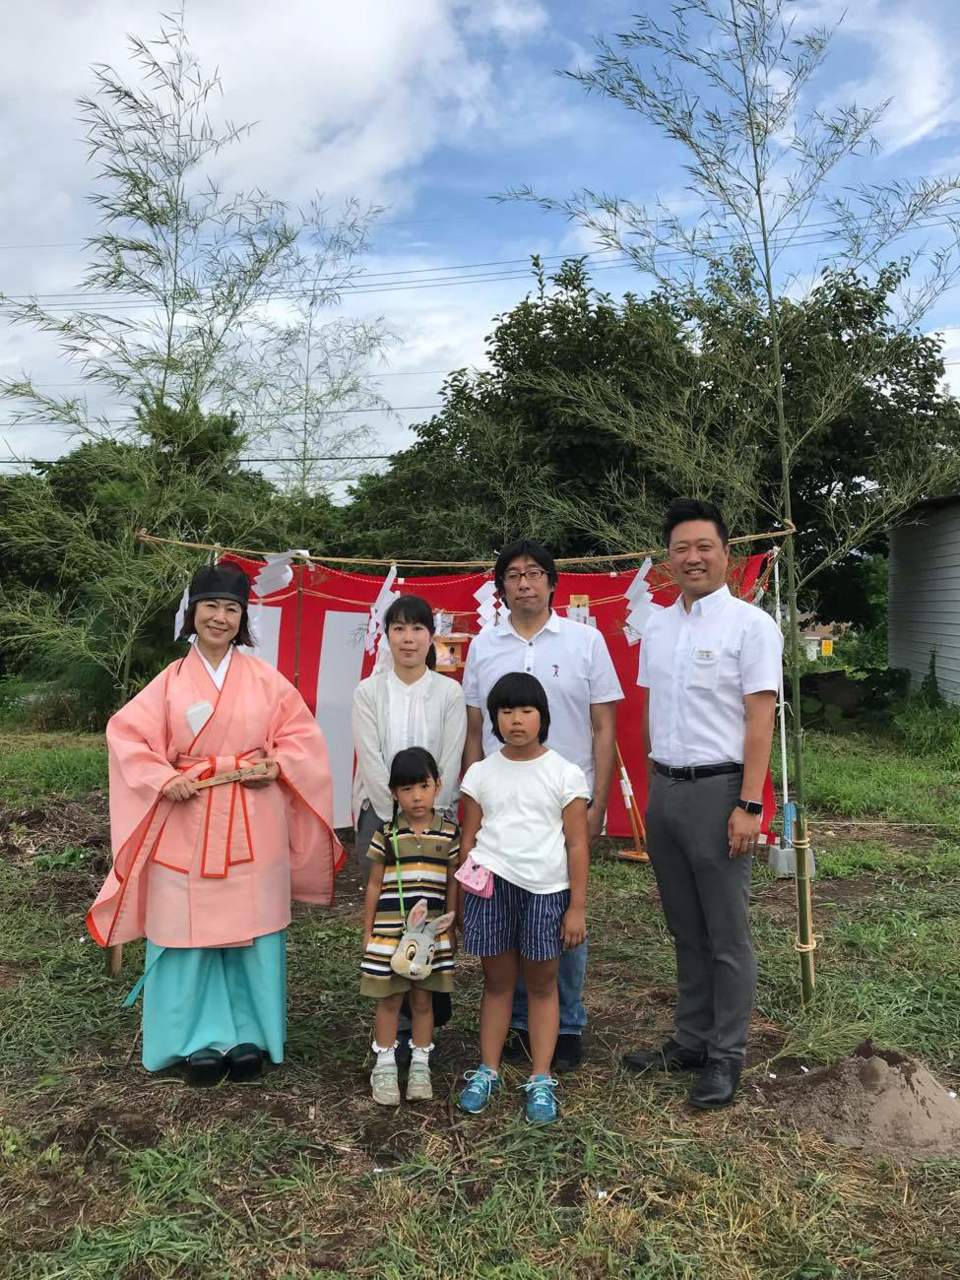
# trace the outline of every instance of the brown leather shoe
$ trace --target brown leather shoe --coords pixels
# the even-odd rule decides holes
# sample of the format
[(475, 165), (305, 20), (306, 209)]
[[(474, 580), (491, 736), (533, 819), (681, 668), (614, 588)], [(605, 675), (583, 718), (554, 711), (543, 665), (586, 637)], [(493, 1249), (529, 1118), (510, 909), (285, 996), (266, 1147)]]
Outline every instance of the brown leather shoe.
[(695, 1051), (680, 1045), (671, 1037), (658, 1049), (637, 1051), (623, 1055), (621, 1061), (627, 1069), (639, 1073), (653, 1070), (671, 1073), (702, 1070), (707, 1064), (707, 1055), (705, 1050)]

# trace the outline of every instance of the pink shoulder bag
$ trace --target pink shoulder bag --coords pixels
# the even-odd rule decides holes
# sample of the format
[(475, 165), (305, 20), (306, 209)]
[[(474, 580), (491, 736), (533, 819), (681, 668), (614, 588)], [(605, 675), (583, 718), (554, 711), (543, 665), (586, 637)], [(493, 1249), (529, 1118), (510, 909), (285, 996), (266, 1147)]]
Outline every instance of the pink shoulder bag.
[(468, 854), (462, 865), (455, 873), (455, 877), (467, 892), (483, 898), (488, 898), (492, 896), (494, 887), (494, 877), (492, 872), (478, 864), (473, 858), (472, 854)]

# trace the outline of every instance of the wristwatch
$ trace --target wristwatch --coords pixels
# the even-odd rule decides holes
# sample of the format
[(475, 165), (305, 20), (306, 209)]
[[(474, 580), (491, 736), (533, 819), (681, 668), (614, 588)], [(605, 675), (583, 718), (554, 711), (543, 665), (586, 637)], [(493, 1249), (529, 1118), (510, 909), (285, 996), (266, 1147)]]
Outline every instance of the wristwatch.
[(763, 811), (763, 806), (762, 802), (747, 801), (739, 798), (736, 805), (752, 815), (761, 815)]

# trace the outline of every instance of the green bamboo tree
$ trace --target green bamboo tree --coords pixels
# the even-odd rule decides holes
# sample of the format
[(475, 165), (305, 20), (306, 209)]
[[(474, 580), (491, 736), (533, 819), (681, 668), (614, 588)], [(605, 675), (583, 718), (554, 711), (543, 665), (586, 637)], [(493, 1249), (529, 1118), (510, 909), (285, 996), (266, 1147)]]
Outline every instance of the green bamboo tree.
[[(783, 321), (781, 302), (811, 227), (831, 248), (812, 273), (814, 288), (828, 270), (882, 271), (893, 254), (904, 254), (901, 270), (909, 285), (900, 292), (898, 323), (907, 334), (957, 277), (960, 228), (954, 209), (960, 178), (939, 177), (918, 182), (830, 186), (840, 167), (874, 147), (873, 131), (890, 104), (841, 106), (827, 111), (807, 106), (812, 79), (826, 57), (832, 30), (799, 27), (790, 16), (788, 0), (677, 0), (666, 19), (643, 15), (612, 41), (599, 40), (592, 67), (563, 73), (586, 90), (632, 110), (682, 150), (688, 190), (698, 207), (691, 216), (659, 203), (649, 208), (619, 196), (586, 189), (560, 200), (520, 186), (501, 197), (532, 201), (587, 228), (602, 246), (622, 252), (670, 296), (691, 299), (704, 272), (722, 270), (735, 254), (747, 265), (766, 335), (765, 355), (745, 379), (738, 408), (779, 453), (781, 475), (779, 499), (770, 514), (789, 528), (793, 517), (792, 470), (799, 448), (840, 413), (863, 383), (884, 378), (884, 363), (859, 352), (852, 358), (841, 340), (824, 349), (819, 395), (801, 424), (789, 422), (784, 408)], [(794, 537), (785, 544), (788, 615), (788, 664), (792, 679), (792, 793), (797, 802), (797, 902), (802, 996), (811, 999), (814, 979), (808, 835), (804, 804), (797, 554)], [(822, 502), (835, 531), (834, 547), (804, 574), (808, 580), (840, 548), (853, 549), (899, 516), (938, 479), (926, 464), (900, 472), (891, 491), (865, 492), (845, 505), (825, 487)], [(698, 420), (674, 423), (674, 447), (695, 451), (703, 438)], [(933, 250), (908, 237), (921, 229), (935, 238)], [(956, 476), (956, 458), (943, 458), (945, 468)]]

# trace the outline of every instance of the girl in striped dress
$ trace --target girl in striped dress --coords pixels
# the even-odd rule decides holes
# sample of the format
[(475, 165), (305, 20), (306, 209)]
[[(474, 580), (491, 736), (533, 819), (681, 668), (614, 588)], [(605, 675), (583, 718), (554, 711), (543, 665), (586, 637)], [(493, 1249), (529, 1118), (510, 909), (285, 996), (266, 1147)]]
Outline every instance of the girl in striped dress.
[(372, 1048), (377, 1057), (371, 1076), (373, 1099), (382, 1105), (397, 1106), (400, 1096), (396, 1058), (398, 1019), (404, 996), (408, 995), (412, 1014), (411, 1055), (406, 1094), (407, 1101), (426, 1100), (433, 1097), (428, 1064), (434, 1031), (432, 991), (452, 991), (455, 936), (452, 928), (439, 934), (430, 974), (416, 981), (393, 972), (389, 962), (405, 929), (406, 916), (417, 902), (426, 899), (429, 920), (456, 910), (456, 883), (453, 876), (459, 860), (459, 830), (456, 824), (437, 815), (433, 806), (441, 783), (435, 758), (422, 747), (410, 747), (394, 755), (388, 783), (393, 800), (393, 818), (374, 833), (367, 852), (371, 867), (366, 893), (364, 920), (364, 952), (361, 964), (360, 994), (377, 1000)]

